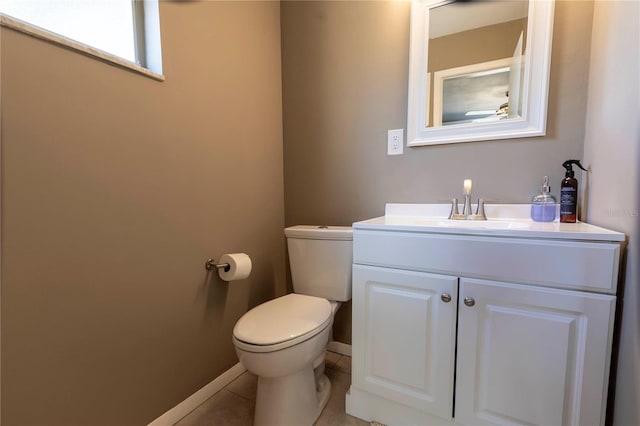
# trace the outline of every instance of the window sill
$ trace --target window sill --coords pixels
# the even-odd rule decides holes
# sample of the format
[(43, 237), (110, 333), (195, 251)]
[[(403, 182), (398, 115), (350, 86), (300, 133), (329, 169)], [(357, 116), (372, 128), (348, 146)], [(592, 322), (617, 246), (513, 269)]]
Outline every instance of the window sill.
[(114, 66), (138, 73), (159, 81), (165, 81), (164, 75), (153, 72), (135, 63), (126, 60), (117, 56), (92, 47), (46, 30), (0, 13), (0, 26), (8, 28), (39, 39), (47, 41), (62, 47), (93, 58)]

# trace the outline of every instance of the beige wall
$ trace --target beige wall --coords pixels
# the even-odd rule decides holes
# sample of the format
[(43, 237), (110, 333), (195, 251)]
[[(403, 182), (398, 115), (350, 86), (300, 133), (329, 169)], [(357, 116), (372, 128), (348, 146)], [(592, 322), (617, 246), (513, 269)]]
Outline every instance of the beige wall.
[(523, 42), (523, 48), (525, 50), (527, 18), (500, 23), (444, 36), (429, 40), (428, 72), (432, 72), (512, 57), (521, 33), (524, 33)]
[[(284, 225), (279, 4), (274, 2), (160, 2), (165, 82), (158, 82), (6, 29), (1, 30), (2, 102), (2, 426), (50, 425), (142, 425), (161, 415), (237, 362), (231, 339), (232, 325), (248, 308), (285, 291)], [(250, 278), (229, 285), (204, 271), (205, 258), (227, 252), (246, 252), (252, 257), (254, 268)]]
[[(383, 214), (384, 202), (436, 202), (461, 193), (462, 178), (474, 178), (474, 193), (497, 201), (526, 202), (538, 191), (540, 177), (549, 174), (556, 195), (565, 158), (582, 158), (586, 107), (593, 3), (560, 1), (556, 8), (547, 137), (413, 148), (396, 157), (386, 157), (386, 130), (405, 127), (409, 24), (409, 2), (283, 2), (281, 9), (272, 2), (160, 2), (165, 82), (161, 83), (104, 64), (3, 28), (1, 32), (2, 135), (2, 421), (4, 425), (146, 424), (237, 362), (230, 340), (233, 324), (249, 307), (285, 291), (283, 224), (343, 224)], [(592, 166), (589, 220), (631, 234), (623, 324), (615, 424), (638, 424), (638, 410), (638, 371), (636, 293), (638, 254), (633, 217), (621, 220), (602, 211), (616, 180), (626, 178), (615, 159), (601, 157), (613, 142), (620, 153), (633, 146), (633, 139), (624, 139), (603, 121), (588, 126), (584, 159)], [(204, 258), (241, 250), (253, 256), (254, 272), (248, 280), (229, 285), (205, 274)], [(606, 57), (608, 33), (594, 35), (596, 57), (590, 71), (601, 77), (591, 88), (590, 117), (603, 111), (593, 93), (608, 91), (615, 81), (605, 80), (602, 68), (626, 56), (615, 50), (613, 62)], [(620, 6), (597, 8), (595, 29), (615, 28), (623, 20), (633, 31), (633, 15)], [(351, 342), (349, 304), (340, 309), (334, 332), (338, 341)], [(282, 102), (280, 80), (280, 18), (282, 22)], [(621, 198), (639, 190), (619, 185)], [(284, 122), (284, 183), (283, 173), (281, 118)], [(633, 169), (633, 156), (620, 160)], [(287, 202), (283, 210), (283, 183)]]
[(612, 386), (615, 390), (615, 402), (613, 414), (613, 425), (640, 425), (640, 290), (637, 286), (640, 282), (640, 223), (640, 49), (628, 40), (640, 40), (640, 3), (625, 1), (599, 1), (595, 3), (584, 160), (584, 164), (590, 168), (591, 172), (588, 177), (584, 173), (582, 181), (589, 195), (587, 202), (587, 218), (589, 222), (625, 233), (628, 239), (627, 258), (621, 273), (623, 286), (620, 290), (617, 308), (619, 351), (617, 355), (617, 373), (612, 376)]
[[(409, 148), (400, 156), (386, 156), (387, 129), (406, 128), (410, 2), (283, 2), (281, 9), (282, 31), (286, 224), (325, 224), (348, 225), (355, 221), (382, 215), (386, 202), (439, 202), (461, 194), (463, 178), (473, 178), (474, 195), (501, 202), (527, 202), (538, 192), (543, 175), (551, 176), (552, 193), (558, 194), (563, 171), (561, 164), (565, 159), (582, 157), (585, 119), (590, 40), (593, 6), (591, 2), (560, 1), (556, 5), (551, 72), (547, 133), (546, 137)], [(345, 305), (336, 321), (335, 335), (350, 343), (350, 307)]]

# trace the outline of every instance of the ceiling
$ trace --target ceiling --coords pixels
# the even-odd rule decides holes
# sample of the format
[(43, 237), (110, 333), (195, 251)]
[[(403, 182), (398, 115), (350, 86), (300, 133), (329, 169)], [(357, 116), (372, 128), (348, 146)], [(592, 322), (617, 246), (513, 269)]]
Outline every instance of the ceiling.
[(430, 10), (429, 29), (429, 38), (436, 38), (472, 29), (520, 19), (527, 16), (528, 12), (528, 1), (524, 0), (497, 0), (495, 1), (455, 2), (436, 7)]

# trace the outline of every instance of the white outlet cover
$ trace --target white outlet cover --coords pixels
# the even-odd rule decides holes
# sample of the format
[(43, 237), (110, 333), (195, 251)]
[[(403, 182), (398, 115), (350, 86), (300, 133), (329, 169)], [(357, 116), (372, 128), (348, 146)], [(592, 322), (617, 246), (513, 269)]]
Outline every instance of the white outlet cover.
[(404, 140), (403, 129), (395, 129), (393, 130), (388, 130), (387, 151), (387, 155), (399, 155), (403, 154), (403, 146)]

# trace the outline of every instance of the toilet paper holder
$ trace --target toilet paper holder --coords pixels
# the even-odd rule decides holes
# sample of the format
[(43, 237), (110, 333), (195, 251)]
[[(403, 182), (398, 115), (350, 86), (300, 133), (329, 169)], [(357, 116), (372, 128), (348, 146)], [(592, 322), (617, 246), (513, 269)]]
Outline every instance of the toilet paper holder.
[(228, 272), (230, 269), (230, 265), (229, 263), (225, 263), (217, 264), (212, 258), (208, 258), (205, 264), (205, 268), (210, 271), (216, 269), (224, 269), (225, 272)]

